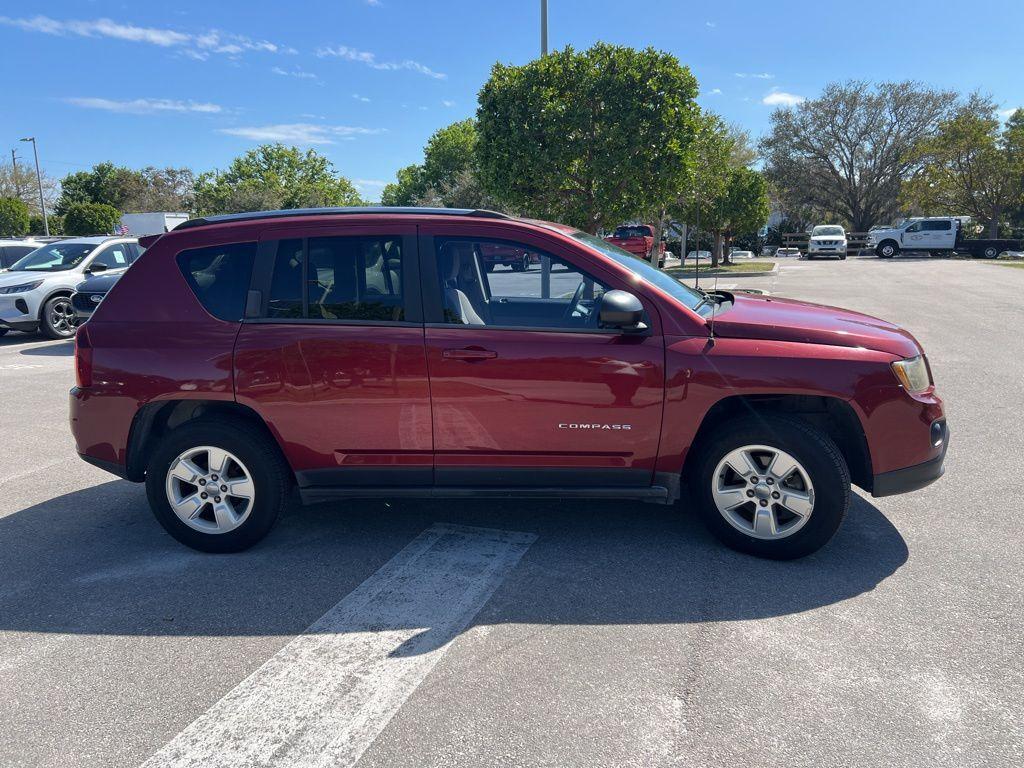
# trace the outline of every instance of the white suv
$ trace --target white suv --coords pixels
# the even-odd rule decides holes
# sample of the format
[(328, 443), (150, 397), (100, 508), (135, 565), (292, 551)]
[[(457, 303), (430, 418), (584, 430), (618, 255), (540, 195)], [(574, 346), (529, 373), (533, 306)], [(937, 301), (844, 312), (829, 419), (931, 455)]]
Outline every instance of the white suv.
[(37, 248), (45, 244), (32, 238), (4, 238), (0, 240), (0, 272), (4, 272), (12, 265), (21, 258)]
[(86, 237), (61, 240), (37, 248), (14, 263), (8, 270), (0, 275), (0, 336), (11, 330), (31, 332), (39, 330), (50, 338), (59, 339), (74, 336), (77, 324), (70, 298), (75, 288), (87, 275), (110, 271), (123, 271), (142, 253), (135, 238), (105, 237)]
[(807, 259), (825, 256), (836, 256), (842, 260), (846, 259), (848, 246), (847, 236), (843, 227), (838, 225), (818, 225), (813, 228), (811, 232), (807, 250)]

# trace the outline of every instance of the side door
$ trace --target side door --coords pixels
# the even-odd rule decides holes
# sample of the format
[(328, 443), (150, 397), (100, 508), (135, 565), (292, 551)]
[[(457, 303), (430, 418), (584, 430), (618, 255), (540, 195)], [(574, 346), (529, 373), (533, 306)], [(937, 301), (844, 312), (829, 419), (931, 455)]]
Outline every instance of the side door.
[[(436, 483), (441, 486), (542, 487), (650, 487), (658, 449), (664, 394), (664, 343), (654, 305), (643, 298), (651, 330), (639, 335), (598, 328), (596, 312), (601, 293), (612, 288), (632, 290), (596, 270), (587, 257), (564, 247), (558, 254), (535, 240), (461, 236), (458, 229), (438, 224), (423, 228), (420, 249), (423, 275), (427, 357), (431, 384)], [(496, 245), (510, 245), (530, 254), (529, 268), (522, 272), (503, 268), (483, 269), (481, 254)]]
[(129, 243), (112, 243), (111, 244), (102, 246), (98, 253), (93, 256), (86, 268), (91, 267), (96, 264), (102, 264), (107, 267), (108, 272), (122, 271), (128, 267), (132, 261), (133, 253), (129, 248)]
[(929, 248), (929, 243), (930, 233), (924, 230), (923, 226), (924, 222), (918, 221), (906, 227), (902, 234), (902, 247), (907, 250), (924, 250)]
[(952, 250), (955, 246), (956, 233), (953, 224), (952, 220), (936, 220), (924, 222), (930, 231), (931, 241), (930, 247), (935, 250)]
[(340, 226), (269, 229), (261, 236), (245, 317), (236, 344), (234, 360), (236, 399), (260, 413), (277, 436), (302, 486), (428, 486), (433, 482), (431, 418), (414, 226)]

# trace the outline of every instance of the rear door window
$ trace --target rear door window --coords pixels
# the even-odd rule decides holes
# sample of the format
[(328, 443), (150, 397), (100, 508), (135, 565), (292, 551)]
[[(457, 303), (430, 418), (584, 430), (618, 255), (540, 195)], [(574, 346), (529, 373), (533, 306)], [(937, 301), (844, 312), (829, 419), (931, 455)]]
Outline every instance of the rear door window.
[(257, 246), (255, 242), (222, 245), (183, 251), (178, 254), (177, 260), (184, 277), (199, 300), (209, 313), (222, 320), (239, 321), (243, 317)]

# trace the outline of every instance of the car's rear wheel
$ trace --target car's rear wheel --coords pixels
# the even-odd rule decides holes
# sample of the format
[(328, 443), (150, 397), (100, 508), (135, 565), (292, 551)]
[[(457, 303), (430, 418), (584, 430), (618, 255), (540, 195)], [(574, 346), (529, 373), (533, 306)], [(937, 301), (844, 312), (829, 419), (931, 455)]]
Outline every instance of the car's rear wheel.
[(77, 319), (69, 296), (57, 296), (48, 300), (44, 305), (41, 315), (40, 329), (45, 336), (52, 339), (65, 339), (74, 336), (77, 328)]
[(511, 269), (516, 272), (523, 272), (527, 271), (529, 264), (529, 255), (524, 254), (521, 258), (511, 264)]
[(779, 417), (767, 416), (734, 420), (719, 427), (703, 445), (690, 481), (692, 493), (700, 517), (714, 535), (731, 548), (757, 556), (774, 559), (793, 559), (811, 554), (828, 542), (842, 523), (850, 502), (850, 475), (844, 459), (833, 441), (823, 432), (802, 422)]
[(876, 247), (876, 255), (881, 258), (892, 258), (898, 255), (900, 251), (899, 245), (893, 241), (885, 241)]
[(267, 535), (285, 504), (289, 486), (287, 468), (276, 447), (263, 431), (247, 423), (213, 419), (187, 424), (170, 432), (153, 453), (147, 468), (146, 485), (150, 505), (158, 521), (178, 541), (201, 551), (222, 553), (246, 550)]
[(983, 249), (982, 256), (987, 259), (994, 259), (998, 257), (999, 253), (999, 249), (994, 246), (989, 246)]

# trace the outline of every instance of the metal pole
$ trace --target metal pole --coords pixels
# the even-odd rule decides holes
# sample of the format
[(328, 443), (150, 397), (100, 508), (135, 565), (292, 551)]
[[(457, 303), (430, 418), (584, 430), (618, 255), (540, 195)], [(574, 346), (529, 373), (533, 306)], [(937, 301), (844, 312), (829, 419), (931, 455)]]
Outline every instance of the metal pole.
[(37, 143), (35, 137), (22, 138), (21, 141), (30, 141), (33, 147), (40, 205), (44, 226), (44, 235), (49, 237), (48, 220), (45, 206), (45, 202), (41, 182), (41, 175), (38, 157)]
[(541, 55), (546, 56), (548, 52), (548, 21), (547, 0), (541, 0)]
[(700, 247), (699, 241), (700, 233), (700, 213), (699, 190), (695, 185), (696, 218), (695, 231), (695, 260), (694, 264), (695, 274), (695, 287), (699, 287), (699, 269)]
[(21, 192), (19, 183), (16, 156), (16, 150), (12, 148), (11, 150), (12, 164), (12, 173), (13, 181), (17, 198), (20, 199)]

